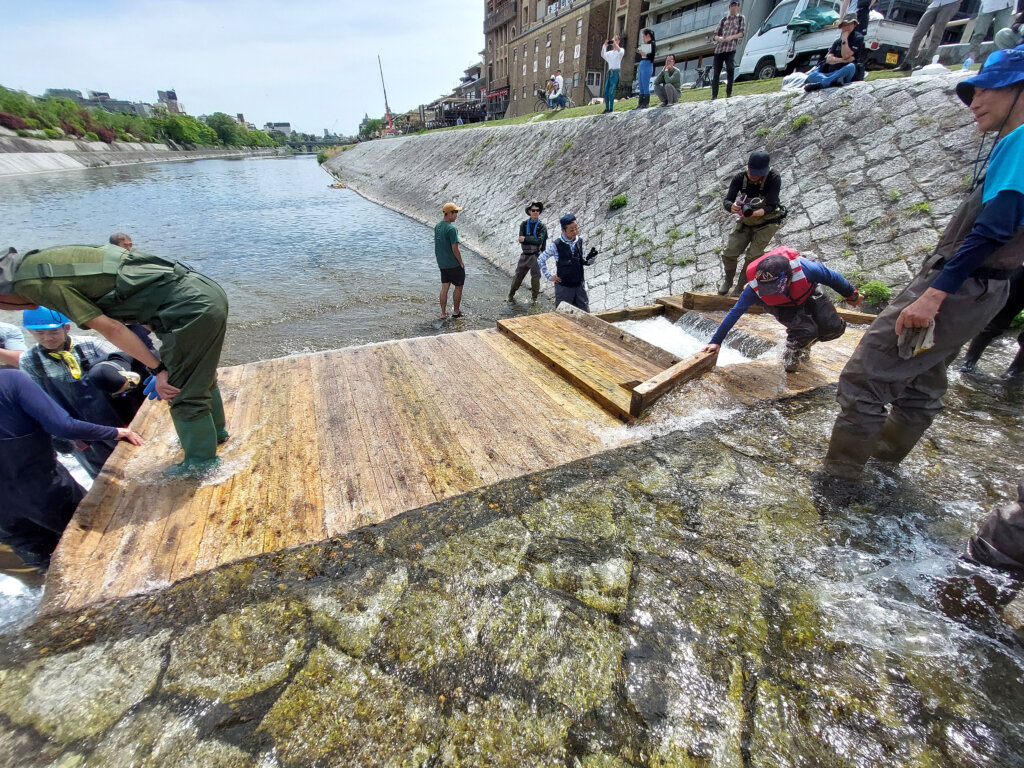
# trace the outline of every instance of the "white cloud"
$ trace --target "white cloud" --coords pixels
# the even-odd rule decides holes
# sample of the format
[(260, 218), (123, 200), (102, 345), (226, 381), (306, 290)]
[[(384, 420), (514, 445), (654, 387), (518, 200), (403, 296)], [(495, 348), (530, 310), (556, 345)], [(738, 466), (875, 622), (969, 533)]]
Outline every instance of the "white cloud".
[(190, 114), (244, 112), (250, 122), (290, 121), (296, 129), (317, 134), (325, 128), (351, 134), (366, 111), (372, 116), (384, 113), (376, 55), (381, 54), (391, 107), (394, 112), (408, 110), (453, 88), (465, 67), (478, 60), (483, 44), (483, 0), (384, 0), (377, 2), (310, 0), (210, 0), (203, 2), (93, 0), (89, 2), (41, 3), (0, 2), (0, 18), (4, 19), (4, 61), (0, 84), (38, 94), (51, 87), (103, 90), (118, 98), (155, 102), (157, 89), (174, 88)]

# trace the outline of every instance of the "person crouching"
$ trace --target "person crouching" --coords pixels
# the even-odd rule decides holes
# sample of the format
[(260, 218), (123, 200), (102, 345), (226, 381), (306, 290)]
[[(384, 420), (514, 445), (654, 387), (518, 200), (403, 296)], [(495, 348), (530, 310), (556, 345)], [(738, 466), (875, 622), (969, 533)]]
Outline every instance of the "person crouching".
[(820, 289), (819, 284), (828, 286), (844, 297), (851, 306), (858, 306), (862, 300), (857, 289), (841, 274), (818, 263), (801, 257), (793, 248), (782, 246), (751, 263), (746, 270), (747, 285), (736, 303), (723, 320), (704, 351), (718, 351), (728, 333), (743, 314), (757, 302), (787, 328), (787, 338), (783, 361), (786, 372), (794, 372), (808, 359), (810, 346), (819, 341), (831, 341), (843, 335), (847, 325), (838, 315), (832, 303)]

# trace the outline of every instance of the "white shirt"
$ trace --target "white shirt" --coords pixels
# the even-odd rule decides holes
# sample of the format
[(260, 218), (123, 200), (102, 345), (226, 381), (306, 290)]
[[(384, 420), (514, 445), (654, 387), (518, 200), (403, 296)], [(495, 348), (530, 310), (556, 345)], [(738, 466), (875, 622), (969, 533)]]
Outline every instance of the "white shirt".
[(993, 13), (1011, 7), (1012, 3), (1012, 0), (982, 0), (981, 3), (979, 13)]
[(621, 62), (625, 54), (625, 50), (620, 48), (620, 51), (602, 49), (601, 55), (604, 60), (608, 63), (609, 69), (617, 70), (621, 68)]
[(564, 81), (562, 75), (556, 75), (554, 78), (556, 89), (553, 95), (555, 97), (562, 95), (564, 87)]
[(959, 2), (962, 0), (932, 0), (932, 2), (928, 5), (926, 10), (929, 9), (934, 9), (957, 2)]

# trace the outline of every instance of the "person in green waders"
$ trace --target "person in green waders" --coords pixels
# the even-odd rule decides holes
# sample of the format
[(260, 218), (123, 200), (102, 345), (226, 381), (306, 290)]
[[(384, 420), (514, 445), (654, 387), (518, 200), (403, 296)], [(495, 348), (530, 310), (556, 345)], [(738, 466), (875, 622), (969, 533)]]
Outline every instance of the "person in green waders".
[[(40, 305), (62, 312), (81, 327), (91, 328), (150, 369), (152, 376), (146, 391), (170, 402), (170, 414), (185, 455), (183, 462), (166, 468), (167, 476), (195, 476), (217, 465), (216, 445), (228, 439), (222, 400), (217, 384), (216, 372), (225, 335), (228, 306), (226, 294), (216, 282), (180, 262), (111, 244), (97, 247), (73, 245), (34, 250), (22, 256), (11, 249), (0, 257), (0, 308), (21, 310)], [(162, 342), (159, 360), (125, 323), (148, 325)]]

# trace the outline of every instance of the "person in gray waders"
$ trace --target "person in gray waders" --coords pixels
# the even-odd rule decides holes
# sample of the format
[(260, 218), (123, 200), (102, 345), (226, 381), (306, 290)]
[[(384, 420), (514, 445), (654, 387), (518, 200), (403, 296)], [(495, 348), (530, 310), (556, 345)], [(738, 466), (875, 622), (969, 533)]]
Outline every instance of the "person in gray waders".
[(545, 225), (538, 219), (543, 210), (543, 203), (538, 201), (530, 204), (525, 208), (529, 218), (520, 224), (518, 240), (522, 253), (516, 269), (508, 297), (508, 301), (514, 301), (515, 295), (529, 271), (531, 278), (532, 301), (537, 302), (540, 292), (540, 278), (541, 274), (537, 259), (537, 255), (546, 249), (548, 235)]
[[(226, 330), (228, 307), (226, 294), (216, 282), (180, 262), (109, 244), (104, 246), (61, 246), (32, 251), (22, 257), (12, 252), (0, 258), (0, 309), (28, 309), (40, 304), (63, 313), (79, 326), (91, 328), (150, 369), (152, 376), (145, 391), (170, 402), (170, 416), (184, 452), (184, 461), (165, 469), (167, 476), (200, 475), (217, 465), (217, 444), (228, 439), (216, 372)], [(160, 360), (125, 323), (136, 323), (150, 327), (162, 343)]]
[(858, 479), (869, 457), (894, 464), (904, 460), (943, 407), (941, 399), (947, 388), (947, 367), (956, 358), (962, 345), (982, 331), (1008, 301), (1010, 276), (1024, 261), (1024, 49), (992, 52), (979, 74), (956, 83), (956, 93), (970, 108), (980, 131), (997, 135), (985, 172), (979, 170), (985, 162), (976, 163), (975, 176), (968, 198), (958, 207), (933, 253), (927, 257), (916, 279), (874, 320), (842, 372), (836, 393), (841, 410), (834, 425), (823, 469), (835, 478)]
[(50, 556), (85, 492), (56, 457), (50, 435), (66, 440), (103, 441), (123, 440), (135, 445), (143, 445), (141, 437), (129, 429), (93, 424), (73, 419), (24, 373), (14, 369), (2, 369), (0, 373), (0, 500), (0, 538), (30, 567), (44, 569), (48, 567)]
[[(584, 258), (583, 251), (583, 239), (579, 235), (579, 228), (574, 214), (567, 214), (560, 219), (561, 236), (550, 243), (538, 259), (539, 266), (545, 278), (555, 283), (555, 307), (564, 301), (584, 311), (589, 313), (589, 301), (584, 281), (584, 267), (592, 265), (598, 252), (596, 248), (592, 248)], [(556, 258), (556, 274), (552, 275), (548, 270), (547, 263), (550, 257)]]

